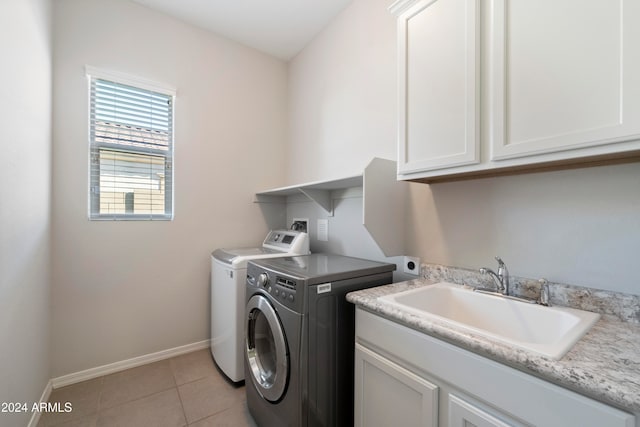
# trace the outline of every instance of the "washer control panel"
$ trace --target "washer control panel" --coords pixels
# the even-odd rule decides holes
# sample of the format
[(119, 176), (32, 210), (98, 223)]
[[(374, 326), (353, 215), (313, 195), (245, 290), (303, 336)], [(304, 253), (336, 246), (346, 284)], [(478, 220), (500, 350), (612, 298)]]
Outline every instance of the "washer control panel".
[(271, 230), (263, 242), (263, 248), (271, 249), (281, 252), (285, 252), (293, 254), (300, 254), (304, 255), (309, 253), (309, 237), (307, 233), (299, 231), (289, 230)]

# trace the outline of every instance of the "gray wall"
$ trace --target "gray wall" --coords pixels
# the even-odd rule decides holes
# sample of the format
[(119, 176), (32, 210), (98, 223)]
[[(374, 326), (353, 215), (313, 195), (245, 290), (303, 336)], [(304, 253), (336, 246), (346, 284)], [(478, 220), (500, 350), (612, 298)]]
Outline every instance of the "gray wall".
[[(26, 402), (30, 406), (32, 402), (39, 400), (49, 380), (50, 316), (50, 232), (51, 116), (51, 16), (49, 0), (2, 0), (0, 4), (0, 51), (2, 55), (2, 66), (0, 70), (0, 118), (0, 143), (2, 152), (0, 159), (0, 402)], [(30, 411), (26, 413), (0, 413), (0, 424), (4, 427), (23, 426), (27, 424), (31, 415)]]
[[(621, 165), (430, 185), (414, 184), (410, 186), (406, 224), (406, 255), (419, 256), (422, 261), (473, 269), (483, 266), (495, 267), (494, 255), (502, 255), (512, 274), (532, 278), (544, 277), (552, 281), (640, 295), (640, 281), (636, 277), (634, 265), (640, 250), (640, 164)], [(351, 189), (344, 195), (334, 191), (334, 216), (329, 215), (314, 203), (303, 197), (290, 197), (286, 207), (286, 224), (290, 225), (294, 218), (309, 218), (312, 252), (330, 252), (399, 264), (394, 280), (412, 278), (402, 272), (402, 257), (386, 258), (362, 224), (362, 196)], [(317, 241), (317, 219), (329, 219), (329, 242)]]
[(640, 294), (640, 281), (637, 275), (636, 266), (640, 249), (640, 163), (477, 180), (426, 186), (413, 186), (411, 194), (411, 207), (408, 222), (411, 226), (408, 250), (432, 262), (470, 268), (495, 265), (493, 255), (501, 255), (514, 275), (533, 278), (545, 277), (551, 281), (636, 294)]
[[(386, 257), (362, 223), (363, 207), (362, 188), (353, 188), (343, 191), (332, 191), (333, 203), (333, 215), (328, 214), (316, 204), (303, 196), (290, 196), (286, 205), (286, 226), (291, 226), (294, 218), (309, 219), (310, 251), (316, 253), (322, 252), (339, 254), (397, 264), (397, 269), (394, 273), (394, 281), (408, 280), (416, 277), (403, 273), (402, 268), (403, 257), (399, 256), (391, 257)], [(317, 224), (318, 219), (328, 219), (328, 241), (318, 241)]]

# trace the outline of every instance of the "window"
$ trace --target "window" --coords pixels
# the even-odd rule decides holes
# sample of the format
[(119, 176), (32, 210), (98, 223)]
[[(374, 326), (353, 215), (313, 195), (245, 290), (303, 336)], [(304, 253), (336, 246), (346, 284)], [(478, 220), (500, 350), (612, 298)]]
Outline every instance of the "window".
[(151, 220), (171, 220), (173, 216), (173, 107), (175, 91), (153, 83), (87, 67), (90, 85), (90, 160), (89, 219), (128, 220), (134, 219)]

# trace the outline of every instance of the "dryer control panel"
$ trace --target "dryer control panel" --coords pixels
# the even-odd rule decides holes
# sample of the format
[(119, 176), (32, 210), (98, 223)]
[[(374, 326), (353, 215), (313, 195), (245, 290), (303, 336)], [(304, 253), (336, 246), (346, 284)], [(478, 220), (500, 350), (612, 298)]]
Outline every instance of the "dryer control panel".
[[(276, 301), (295, 311), (299, 311), (299, 300), (297, 296), (297, 283), (294, 279), (277, 274), (273, 272), (261, 269), (249, 263), (247, 273), (247, 287), (258, 289), (269, 294), (272, 300)], [(251, 297), (247, 292), (247, 299)]]

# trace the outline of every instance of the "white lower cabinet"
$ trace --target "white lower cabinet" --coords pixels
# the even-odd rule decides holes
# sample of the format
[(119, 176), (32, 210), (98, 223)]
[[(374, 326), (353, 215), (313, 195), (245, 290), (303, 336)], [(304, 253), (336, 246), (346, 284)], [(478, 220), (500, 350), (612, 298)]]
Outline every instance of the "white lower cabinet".
[(433, 384), (369, 350), (356, 344), (355, 355), (355, 383), (361, 392), (356, 394), (355, 409), (355, 425), (363, 427), (384, 427), (396, 425), (403, 426), (438, 427), (438, 386)]
[(497, 414), (490, 412), (472, 404), (453, 394), (449, 394), (448, 399), (449, 417), (448, 426), (453, 427), (514, 427), (523, 425), (512, 420), (506, 421), (504, 419), (498, 418)]
[(355, 426), (369, 426), (513, 427), (532, 426), (549, 427), (640, 427), (640, 423), (633, 414), (623, 411), (471, 352), (358, 308), (356, 312), (355, 373)]

